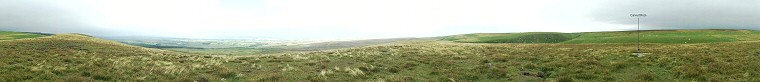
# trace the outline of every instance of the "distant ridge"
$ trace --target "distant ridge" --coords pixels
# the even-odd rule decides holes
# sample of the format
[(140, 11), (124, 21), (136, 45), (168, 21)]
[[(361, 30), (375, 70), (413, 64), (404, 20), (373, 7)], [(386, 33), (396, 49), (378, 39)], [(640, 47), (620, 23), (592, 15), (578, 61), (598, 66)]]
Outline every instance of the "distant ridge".
[(48, 36), (54, 35), (56, 34), (50, 33), (36, 32), (21, 32), (24, 33), (36, 34)]
[(51, 34), (40, 33), (24, 32), (20, 32), (4, 31), (0, 31), (0, 40), (11, 40), (15, 39), (32, 38), (47, 36), (50, 36)]
[[(548, 32), (537, 32), (515, 33), (479, 33), (456, 35), (443, 37), (443, 40), (466, 43), (556, 43), (573, 44), (596, 43), (635, 43), (637, 39), (636, 32), (634, 29), (633, 31), (617, 31), (595, 32), (568, 33)], [(693, 30), (640, 30), (642, 43), (672, 43), (677, 44), (700, 43), (727, 42), (748, 41), (756, 41), (760, 40), (760, 31), (753, 30), (733, 29), (697, 29)]]
[[(51, 36), (47, 36), (35, 38), (16, 39), (14, 40), (0, 40), (0, 42), (2, 42), (8, 44), (13, 44), (22, 45), (26, 44), (29, 45), (38, 44), (57, 45), (61, 45), (78, 44), (76, 45), (80, 47), (89, 46), (106, 46), (114, 49), (123, 50), (132, 50), (140, 52), (163, 52), (163, 50), (147, 48), (136, 46), (125, 44), (119, 42), (101, 39), (93, 37), (88, 35), (75, 33), (68, 33), (66, 34), (56, 34)], [(41, 47), (57, 47), (55, 46), (38, 46)], [(31, 46), (34, 47), (36, 46)]]

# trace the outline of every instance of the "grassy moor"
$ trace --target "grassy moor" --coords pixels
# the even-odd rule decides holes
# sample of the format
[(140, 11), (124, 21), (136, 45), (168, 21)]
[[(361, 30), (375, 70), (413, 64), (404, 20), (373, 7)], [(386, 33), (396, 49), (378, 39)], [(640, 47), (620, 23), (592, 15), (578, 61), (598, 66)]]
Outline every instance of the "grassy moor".
[[(435, 39), (407, 39), (395, 42), (326, 50), (281, 52), (264, 55), (251, 54), (247, 55), (225, 55), (213, 54), (227, 52), (207, 52), (199, 51), (192, 53), (180, 52), (129, 45), (114, 41), (100, 39), (82, 34), (61, 34), (29, 38), (0, 40), (0, 81), (197, 81), (201, 82), (208, 81), (258, 82), (262, 81), (331, 82), (339, 81), (402, 82), (433, 81), (437, 82), (508, 81), (528, 82), (615, 81), (663, 81), (672, 82), (695, 81), (734, 81), (747, 82), (760, 81), (760, 42), (759, 32), (751, 30), (664, 30), (660, 31), (642, 31), (643, 50), (647, 53), (645, 57), (637, 57), (630, 54), (636, 50), (635, 31), (608, 32), (566, 33), (491, 33), (456, 35)], [(2, 36), (14, 36), (19, 35), (6, 32)]]
[(760, 0), (0, 0), (0, 82), (760, 82)]

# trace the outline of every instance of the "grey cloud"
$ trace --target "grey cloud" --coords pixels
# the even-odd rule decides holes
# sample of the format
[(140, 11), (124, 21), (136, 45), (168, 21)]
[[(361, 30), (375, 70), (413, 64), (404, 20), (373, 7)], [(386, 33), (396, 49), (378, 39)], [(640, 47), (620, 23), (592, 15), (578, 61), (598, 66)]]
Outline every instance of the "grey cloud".
[(60, 33), (81, 33), (95, 35), (109, 35), (114, 33), (114, 31), (109, 31), (106, 29), (101, 29), (93, 26), (87, 22), (85, 14), (79, 13), (74, 10), (70, 9), (65, 9), (65, 7), (47, 2), (43, 0), (2, 0), (0, 3), (0, 30), (20, 31), (33, 32)]
[(627, 14), (636, 13), (645, 13), (649, 16), (642, 18), (642, 29), (751, 29), (760, 30), (760, 1), (756, 0), (627, 0), (623, 1), (619, 0), (605, 0), (599, 8), (592, 12), (591, 17), (598, 21), (619, 24), (636, 24), (635, 19)]

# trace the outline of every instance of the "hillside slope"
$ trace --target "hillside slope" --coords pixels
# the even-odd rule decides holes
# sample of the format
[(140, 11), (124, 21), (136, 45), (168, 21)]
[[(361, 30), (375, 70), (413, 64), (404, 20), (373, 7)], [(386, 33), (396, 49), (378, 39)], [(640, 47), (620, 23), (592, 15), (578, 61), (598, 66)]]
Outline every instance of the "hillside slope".
[[(713, 81), (760, 81), (760, 51), (759, 42), (714, 43), (710, 44), (644, 44), (642, 50), (650, 54), (643, 57), (632, 56), (630, 52), (636, 50), (635, 44), (478, 44), (431, 41), (413, 41), (394, 44), (328, 51), (305, 53), (294, 53), (277, 56), (239, 58), (235, 61), (244, 61), (257, 62), (252, 74), (260, 74), (249, 78), (256, 80), (295, 81), (337, 82), (374, 81), (446, 82), (473, 82), (477, 81), (496, 82), (539, 82), (543, 81), (552, 82), (563, 82), (578, 81), (583, 82), (652, 81), (656, 82)], [(250, 69), (248, 66), (236, 69)]]
[(673, 82), (696, 81), (710, 81), (751, 82), (760, 81), (760, 46), (760, 42), (735, 42), (692, 44), (642, 44), (643, 51), (650, 54), (641, 58), (629, 55), (635, 49), (634, 44), (493, 44), (461, 43), (433, 40), (423, 40), (405, 41), (388, 44), (334, 50), (261, 56), (241, 56), (235, 57), (187, 54), (132, 46), (78, 34), (61, 34), (43, 37), (0, 41), (0, 81), (121, 81), (200, 81), (289, 82), (345, 82), (368, 81), (408, 82), (427, 81), (472, 82), (476, 81), (507, 82), (511, 81), (522, 82), (558, 81), (562, 82), (573, 81), (658, 81)]
[[(482, 33), (458, 35), (448, 36), (443, 39), (445, 40), (468, 43), (558, 43), (573, 44), (596, 43), (637, 43), (637, 31), (619, 31), (617, 32), (594, 32), (572, 33)], [(723, 42), (752, 41), (756, 41), (760, 40), (760, 31), (748, 30), (736, 30), (714, 29), (708, 30), (647, 30), (641, 31), (641, 43), (660, 43), (677, 44), (700, 43)]]
[(4, 31), (0, 31), (0, 40), (7, 40), (18, 39), (29, 38), (33, 38), (45, 36), (47, 35), (40, 34), (30, 33), (18, 32)]
[(207, 57), (196, 56), (162, 50), (152, 49), (128, 45), (117, 42), (99, 39), (84, 35), (78, 34), (59, 34), (57, 35), (43, 37), (0, 41), (0, 77), (0, 81), (38, 81), (53, 80), (58, 81), (62, 80), (67, 81), (151, 81), (162, 80), (177, 81), (186, 80), (190, 81), (200, 79), (215, 79), (232, 76), (218, 73), (226, 73), (216, 71), (227, 71), (218, 65), (221, 60), (214, 59)]

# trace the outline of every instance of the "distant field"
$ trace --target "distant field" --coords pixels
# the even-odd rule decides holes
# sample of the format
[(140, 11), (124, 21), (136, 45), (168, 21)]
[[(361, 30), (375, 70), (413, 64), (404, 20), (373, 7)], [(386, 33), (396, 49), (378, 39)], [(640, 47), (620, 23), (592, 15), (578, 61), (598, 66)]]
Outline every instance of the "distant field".
[[(595, 32), (573, 33), (552, 33), (548, 32), (534, 33), (482, 33), (458, 35), (445, 37), (444, 40), (467, 43), (558, 43), (573, 44), (596, 43), (633, 43), (637, 42), (636, 31), (619, 31), (617, 32)], [(677, 44), (700, 43), (723, 42), (752, 41), (756, 41), (760, 40), (760, 32), (752, 30), (648, 30), (644, 31), (641, 31), (641, 43), (662, 43)]]
[[(358, 47), (381, 44), (393, 43), (393, 42), (409, 40), (424, 39), (422, 38), (392, 38), (390, 39), (378, 39), (364, 40), (342, 41), (316, 42), (318, 43), (308, 42), (298, 42), (296, 41), (284, 42), (268, 41), (270, 42), (258, 41), (258, 42), (254, 40), (250, 41), (230, 40), (216, 40), (212, 42), (227, 44), (241, 44), (239, 42), (247, 43), (251, 42), (255, 42), (257, 43), (248, 46), (234, 45), (222, 45), (223, 47), (218, 47), (221, 45), (198, 45), (198, 44), (210, 42), (208, 40), (204, 41), (183, 40), (179, 41), (166, 39), (162, 40), (140, 41), (136, 40), (120, 40), (120, 42), (132, 45), (153, 48), (175, 51), (180, 52), (199, 54), (224, 55), (257, 55), (278, 53), (297, 52), (303, 52), (325, 50)], [(184, 43), (182, 44), (176, 44), (178, 43)]]
[(579, 35), (576, 33), (564, 33), (544, 32), (532, 32), (528, 33), (486, 33), (470, 34), (458, 35), (447, 37), (443, 40), (449, 40), (459, 42), (482, 43), (557, 43), (567, 41), (577, 37)]
[(19, 32), (2, 31), (0, 31), (0, 40), (10, 40), (14, 39), (31, 38), (40, 37), (45, 36), (45, 35), (29, 33)]
[(188, 53), (199, 54), (218, 55), (229, 55), (233, 56), (238, 55), (259, 55), (263, 54), (280, 53), (291, 52), (289, 51), (284, 49), (278, 48), (161, 48), (159, 49), (174, 51)]

